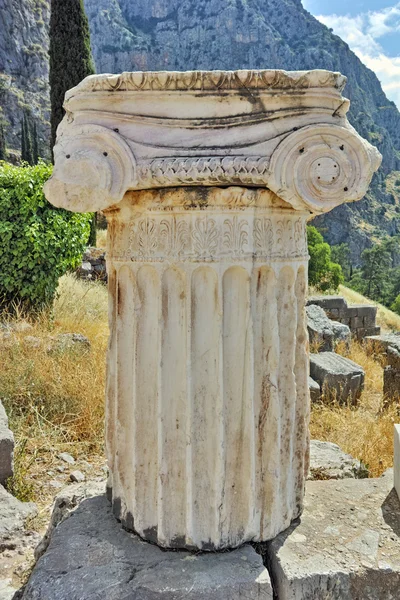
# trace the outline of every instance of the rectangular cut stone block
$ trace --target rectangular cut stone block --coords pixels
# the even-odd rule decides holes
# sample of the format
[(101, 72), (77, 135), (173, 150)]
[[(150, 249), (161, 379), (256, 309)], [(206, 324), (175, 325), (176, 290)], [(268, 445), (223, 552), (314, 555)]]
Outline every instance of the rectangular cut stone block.
[(400, 352), (400, 333), (385, 333), (381, 335), (376, 335), (367, 337), (366, 341), (371, 347), (373, 352), (377, 354), (386, 355), (388, 348), (392, 348)]
[(280, 600), (397, 600), (400, 596), (400, 539), (399, 534), (400, 512), (400, 501), (392, 487), (391, 474), (378, 479), (307, 482), (304, 511), (299, 522), (273, 540), (267, 547), (267, 558), (276, 596)]
[(318, 402), (320, 401), (321, 391), (319, 384), (310, 377), (308, 378), (309, 384), (309, 388), (310, 392), (311, 402)]
[(310, 373), (312, 378), (319, 383), (325, 398), (329, 400), (332, 399), (340, 403), (344, 403), (348, 401), (356, 403), (363, 389), (365, 376), (364, 370), (358, 365), (352, 361), (340, 355), (330, 352), (325, 352), (318, 354), (312, 354), (310, 358)]
[(391, 366), (387, 366), (384, 370), (384, 383), (383, 390), (384, 396), (387, 400), (396, 401), (400, 400), (400, 370), (396, 369)]
[(379, 336), (381, 332), (381, 328), (379, 327), (372, 327), (368, 326), (359, 330), (359, 333), (358, 337), (364, 339), (371, 336)]
[(337, 310), (342, 311), (347, 308), (347, 303), (345, 299), (341, 296), (314, 296), (309, 298), (307, 304), (316, 304), (318, 305), (328, 312), (333, 309)]
[(394, 428), (394, 485), (399, 498), (400, 500), (400, 425), (395, 425)]
[(14, 437), (8, 426), (8, 419), (4, 408), (0, 401), (0, 484), (4, 485), (9, 477), (13, 476), (13, 464), (14, 442)]
[(187, 552), (164, 551), (123, 530), (113, 516), (105, 496), (97, 496), (83, 501), (73, 514), (63, 522), (53, 531), (48, 549), (35, 566), (23, 596), (23, 600), (104, 600), (272, 600), (273, 596), (269, 575), (263, 564), (261, 556), (249, 545), (228, 553), (216, 553), (194, 554)]

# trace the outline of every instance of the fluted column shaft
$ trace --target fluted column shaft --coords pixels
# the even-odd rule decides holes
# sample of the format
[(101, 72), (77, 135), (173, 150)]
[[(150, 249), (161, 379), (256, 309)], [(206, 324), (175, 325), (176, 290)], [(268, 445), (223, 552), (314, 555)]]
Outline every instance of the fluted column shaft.
[(111, 334), (108, 359), (107, 411), (107, 450), (110, 469), (109, 490), (115, 512), (127, 528), (165, 547), (185, 547), (209, 550), (235, 547), (247, 541), (271, 540), (301, 513), (307, 461), (309, 405), (308, 388), (308, 350), (304, 311), (307, 280), (306, 212), (296, 211), (269, 191), (238, 188), (179, 188), (128, 193), (118, 207), (108, 210), (109, 234), (108, 260)]

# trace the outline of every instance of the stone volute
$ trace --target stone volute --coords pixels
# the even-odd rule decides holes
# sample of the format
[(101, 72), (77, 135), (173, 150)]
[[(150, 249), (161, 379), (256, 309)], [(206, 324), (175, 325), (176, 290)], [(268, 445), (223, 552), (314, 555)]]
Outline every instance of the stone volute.
[(116, 514), (126, 527), (160, 546), (209, 550), (231, 548), (248, 541), (266, 541), (285, 529), (302, 511), (304, 483), (308, 467), (308, 345), (305, 315), (308, 257), (305, 225), (310, 216), (327, 212), (342, 203), (356, 201), (364, 195), (381, 159), (377, 150), (359, 136), (346, 119), (349, 102), (340, 95), (346, 79), (338, 73), (324, 71), (292, 72), (268, 70), (227, 72), (140, 72), (89, 77), (65, 96), (66, 115), (58, 130), (54, 174), (45, 187), (46, 197), (56, 206), (80, 212), (105, 210), (109, 222), (108, 261), (110, 308), (106, 417), (109, 490)]

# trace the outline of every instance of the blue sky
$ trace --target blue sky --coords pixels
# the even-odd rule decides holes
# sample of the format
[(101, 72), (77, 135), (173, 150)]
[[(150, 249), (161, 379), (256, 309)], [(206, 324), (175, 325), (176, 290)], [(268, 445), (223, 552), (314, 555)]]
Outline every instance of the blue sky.
[(333, 0), (302, 0), (305, 8), (342, 38), (368, 67), (375, 71), (388, 97), (400, 107), (400, 1), (386, 0)]

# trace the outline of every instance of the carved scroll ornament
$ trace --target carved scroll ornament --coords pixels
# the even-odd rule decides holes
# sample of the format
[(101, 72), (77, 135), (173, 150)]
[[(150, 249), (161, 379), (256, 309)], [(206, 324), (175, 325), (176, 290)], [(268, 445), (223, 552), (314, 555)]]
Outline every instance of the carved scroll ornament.
[[(346, 119), (348, 101), (341, 96), (344, 77), (326, 71), (287, 73), (283, 71), (253, 71), (223, 72), (211, 72), (122, 74), (118, 76), (92, 76), (68, 93), (65, 104), (67, 114), (59, 129), (55, 153), (55, 171), (45, 188), (48, 199), (56, 205), (76, 211), (94, 211), (118, 204), (127, 191), (178, 186), (214, 186), (243, 185), (269, 188), (296, 209), (307, 210), (315, 214), (326, 212), (340, 204), (362, 199), (381, 160), (379, 152), (359, 136)], [(224, 103), (217, 94), (224, 90)]]

